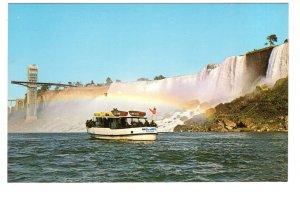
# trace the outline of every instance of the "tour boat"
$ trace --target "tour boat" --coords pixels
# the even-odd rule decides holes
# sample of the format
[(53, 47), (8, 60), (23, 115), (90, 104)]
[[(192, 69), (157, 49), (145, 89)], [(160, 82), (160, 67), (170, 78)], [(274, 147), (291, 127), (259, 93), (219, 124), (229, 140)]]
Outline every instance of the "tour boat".
[(145, 118), (146, 113), (138, 111), (129, 111), (129, 116), (127, 111), (121, 111), (114, 109), (110, 112), (104, 112), (94, 113), (93, 119), (86, 121), (87, 134), (90, 134), (91, 138), (97, 139), (108, 140), (122, 140), (145, 141), (153, 141), (157, 139), (157, 125), (154, 121), (148, 122), (146, 116)]

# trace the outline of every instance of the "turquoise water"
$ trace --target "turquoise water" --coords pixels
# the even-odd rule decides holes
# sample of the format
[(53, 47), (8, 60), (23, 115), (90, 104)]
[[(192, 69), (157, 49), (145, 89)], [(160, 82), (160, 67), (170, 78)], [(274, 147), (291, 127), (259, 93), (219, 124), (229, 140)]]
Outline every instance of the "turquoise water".
[(86, 133), (36, 133), (34, 134), (8, 134), (8, 182), (186, 182), (221, 181), (287, 181), (288, 167), (288, 133), (160, 133), (156, 142), (99, 141), (90, 139)]

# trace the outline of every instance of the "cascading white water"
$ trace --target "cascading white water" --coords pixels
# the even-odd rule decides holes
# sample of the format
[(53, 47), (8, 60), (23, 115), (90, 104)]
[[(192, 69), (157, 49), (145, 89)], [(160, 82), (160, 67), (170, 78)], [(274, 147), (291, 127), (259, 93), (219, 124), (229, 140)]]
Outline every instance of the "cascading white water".
[(288, 47), (289, 47), (288, 43), (286, 43), (275, 47), (272, 51), (271, 55), (269, 59), (268, 67), (266, 75), (266, 83), (273, 84), (279, 79), (288, 76), (289, 53)]
[[(201, 102), (209, 101), (207, 102), (217, 103), (229, 101), (244, 94), (249, 91), (250, 86), (254, 87), (258, 81), (253, 84), (249, 84), (248, 77), (249, 74), (247, 70), (246, 59), (246, 55), (241, 56), (234, 56), (226, 58), (223, 63), (217, 64), (209, 65), (197, 74), (192, 75), (172, 77), (161, 80), (147, 81), (142, 81), (122, 83), (113, 83), (108, 90), (109, 94), (118, 94), (135, 96), (136, 95), (141, 95), (144, 97), (159, 98), (185, 102), (197, 99)], [(288, 74), (288, 43), (275, 47), (272, 51), (269, 62), (266, 78), (267, 82), (274, 82), (280, 78), (286, 77)]]
[(245, 56), (233, 56), (226, 59), (222, 64), (218, 64), (214, 65), (212, 69), (208, 67), (202, 70), (199, 75), (197, 89), (198, 93), (198, 97), (201, 101), (205, 101), (222, 102), (227, 101), (240, 95), (243, 93), (242, 91), (244, 87), (244, 75), (246, 74)]
[(173, 100), (181, 102), (186, 102), (197, 99), (201, 101), (201, 102), (208, 101), (222, 102), (242, 94), (245, 71), (245, 56), (234, 56), (228, 58), (221, 64), (210, 65), (197, 74), (193, 75), (181, 76), (163, 79), (164, 80), (144, 81), (121, 83), (113, 83), (108, 90), (108, 95), (129, 95), (133, 96), (138, 95), (145, 97), (157, 98)]

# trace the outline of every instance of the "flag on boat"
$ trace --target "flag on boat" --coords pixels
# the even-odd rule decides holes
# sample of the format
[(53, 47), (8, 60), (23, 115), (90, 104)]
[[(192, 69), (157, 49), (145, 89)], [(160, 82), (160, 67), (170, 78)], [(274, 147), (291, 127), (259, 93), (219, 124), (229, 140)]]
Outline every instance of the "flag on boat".
[(156, 115), (156, 108), (154, 107), (153, 109), (149, 108), (149, 109), (152, 114), (152, 115)]

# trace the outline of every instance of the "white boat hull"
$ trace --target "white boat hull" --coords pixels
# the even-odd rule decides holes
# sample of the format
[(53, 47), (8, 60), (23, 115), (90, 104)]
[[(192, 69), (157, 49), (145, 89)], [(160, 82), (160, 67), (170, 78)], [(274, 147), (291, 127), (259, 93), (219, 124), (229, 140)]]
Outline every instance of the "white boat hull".
[(105, 140), (123, 140), (142, 141), (153, 141), (157, 139), (157, 128), (155, 127), (144, 127), (134, 128), (118, 129), (102, 128), (98, 128), (95, 127), (91, 128), (87, 128), (87, 133), (89, 133), (91, 137), (91, 138)]

